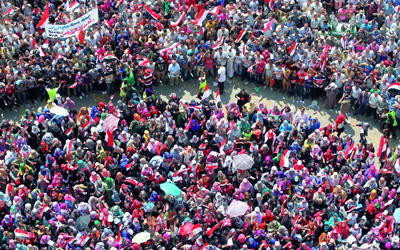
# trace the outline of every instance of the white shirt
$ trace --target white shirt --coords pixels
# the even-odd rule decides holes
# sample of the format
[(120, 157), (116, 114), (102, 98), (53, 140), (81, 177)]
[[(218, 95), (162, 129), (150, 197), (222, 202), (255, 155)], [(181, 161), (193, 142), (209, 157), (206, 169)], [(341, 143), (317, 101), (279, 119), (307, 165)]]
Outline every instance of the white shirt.
[(224, 82), (226, 79), (226, 68), (223, 66), (221, 66), (218, 70), (218, 76), (219, 74), (218, 82)]

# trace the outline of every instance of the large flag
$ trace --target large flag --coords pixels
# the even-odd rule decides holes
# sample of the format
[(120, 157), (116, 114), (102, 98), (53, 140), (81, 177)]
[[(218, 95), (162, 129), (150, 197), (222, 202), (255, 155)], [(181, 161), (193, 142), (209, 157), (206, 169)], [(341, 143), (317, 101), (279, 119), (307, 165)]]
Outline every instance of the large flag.
[(215, 100), (217, 106), (218, 108), (218, 103), (221, 103), (222, 106), (222, 104), (220, 96), (220, 92), (218, 88)]
[(6, 15), (12, 15), (16, 13), (16, 11), (14, 9), (10, 8), (3, 14)]
[(151, 16), (155, 19), (158, 20), (160, 20), (161, 16), (155, 12), (147, 6), (142, 4), (139, 4), (138, 7), (143, 7), (150, 15)]
[(209, 230), (206, 232), (208, 233), (206, 233), (209, 238), (210, 238), (214, 231), (221, 225), (223, 221), (221, 221)]
[(192, 234), (193, 236), (197, 234), (202, 232), (202, 228), (200, 224), (196, 224), (192, 229)]
[(341, 39), (341, 44), (344, 50), (346, 47), (346, 39), (344, 34), (343, 37)]
[(344, 155), (345, 159), (348, 159), (350, 153), (353, 149), (354, 145), (354, 141), (353, 144), (345, 151)]
[(271, 10), (273, 10), (274, 0), (270, 0), (268, 4), (268, 8)]
[(182, 21), (186, 15), (186, 12), (183, 12), (183, 13), (176, 22), (172, 22), (171, 20), (171, 27), (175, 27), (179, 25)]
[(206, 17), (209, 12), (209, 11), (202, 8), (201, 10), (200, 8), (199, 14), (198, 14), (193, 22), (196, 25), (200, 24), (201, 25), (203, 21), (204, 21)]
[(290, 47), (288, 52), (290, 56), (293, 56), (295, 53), (297, 46), (297, 42), (294, 42), (292, 46)]
[(41, 19), (38, 24), (37, 27), (38, 28), (44, 28), (44, 26), (48, 23), (49, 15), (49, 2), (48, 2), (45, 9)]
[(204, 100), (208, 98), (211, 94), (211, 90), (209, 88), (207, 82), (206, 84), (203, 95), (202, 100)]
[(400, 83), (396, 83), (398, 82), (394, 83), (393, 83), (388, 86), (388, 91), (391, 90), (395, 90), (400, 91)]
[(222, 38), (219, 38), (215, 44), (210, 48), (214, 49), (218, 49), (221, 45), (222, 47), (223, 42), (224, 44), (225, 37), (220, 37)]
[(386, 159), (387, 155), (387, 151), (388, 147), (387, 137), (381, 136), (381, 138), (377, 154), (377, 157), (381, 159), (381, 161), (387, 160)]
[(16, 230), (15, 228), (15, 237), (19, 239), (23, 239), (24, 240), (29, 239), (29, 233), (23, 230), (17, 228)]
[(138, 186), (139, 184), (139, 182), (134, 179), (135, 178), (129, 177), (125, 179), (125, 182), (127, 182), (133, 185)]
[(286, 149), (282, 155), (280, 159), (280, 167), (287, 167), (285, 168), (289, 167), (290, 162), (289, 161), (289, 155), (290, 153), (288, 149)]
[(213, 15), (218, 15), (220, 11), (220, 6), (216, 6), (218, 7), (214, 7), (209, 13)]
[(102, 61), (106, 59), (111, 60), (116, 60), (120, 61), (119, 60), (115, 55), (111, 54), (106, 54), (98, 59), (100, 60), (98, 61)]

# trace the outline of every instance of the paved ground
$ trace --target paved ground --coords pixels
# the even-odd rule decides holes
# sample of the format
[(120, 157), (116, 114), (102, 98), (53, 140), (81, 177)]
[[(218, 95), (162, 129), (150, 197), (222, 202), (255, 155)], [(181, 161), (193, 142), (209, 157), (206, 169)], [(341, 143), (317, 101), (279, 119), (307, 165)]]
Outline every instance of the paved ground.
[[(270, 108), (276, 103), (281, 107), (287, 104), (291, 105), (294, 115), (302, 105), (299, 101), (299, 97), (295, 97), (288, 98), (286, 94), (282, 94), (278, 92), (274, 92), (269, 89), (261, 88), (259, 93), (256, 92), (255, 87), (251, 84), (246, 84), (235, 78), (231, 80), (228, 79), (225, 84), (225, 92), (221, 97), (222, 103), (226, 104), (233, 100), (237, 101), (234, 96), (239, 92), (241, 88), (246, 89), (248, 93), (252, 93), (256, 104), (261, 100)], [(190, 82), (184, 82), (177, 86), (172, 87), (169, 85), (159, 86), (154, 88), (155, 94), (164, 100), (168, 99), (171, 93), (175, 93), (183, 99), (189, 101), (197, 95), (199, 83), (196, 79)], [(339, 114), (332, 110), (325, 110), (323, 107), (325, 96), (322, 96), (318, 101), (320, 108), (316, 110), (307, 108), (312, 102), (307, 99), (304, 105), (307, 109), (308, 115), (317, 116), (321, 122), (322, 126), (325, 126), (329, 123), (333, 123)], [(371, 125), (369, 131), (368, 139), (373, 141), (376, 149), (377, 149), (381, 135), (380, 127), (380, 123), (370, 118), (363, 117), (359, 115), (355, 117), (351, 116), (349, 120), (356, 125), (360, 121), (368, 121)], [(77, 110), (84, 105), (90, 107), (101, 101), (106, 102), (110, 101), (109, 95), (98, 92), (94, 95), (90, 94), (82, 100), (76, 97), (72, 97), (76, 104)], [(21, 106), (17, 112), (12, 112), (8, 110), (4, 111), (2, 117), (16, 121), (19, 121), (25, 109), (29, 107), (36, 111), (39, 105), (44, 105), (44, 101), (34, 105), (30, 104)], [(347, 124), (345, 133), (353, 135), (356, 142), (359, 140), (360, 127), (352, 127)], [(388, 140), (390, 146), (397, 146), (399, 142), (398, 138)], [(209, 86), (211, 89), (214, 96), (217, 90), (209, 79)], [(120, 98), (118, 92), (113, 100), (115, 104)], [(336, 107), (339, 109), (340, 105)], [(353, 113), (352, 111), (348, 113)]]

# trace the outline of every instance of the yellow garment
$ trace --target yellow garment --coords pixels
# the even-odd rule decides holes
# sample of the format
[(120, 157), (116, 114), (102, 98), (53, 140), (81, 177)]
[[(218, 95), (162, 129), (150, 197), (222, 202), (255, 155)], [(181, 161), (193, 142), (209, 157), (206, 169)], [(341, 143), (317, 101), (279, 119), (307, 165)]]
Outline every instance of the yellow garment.
[(377, 195), (377, 191), (375, 189), (373, 191), (372, 189), (369, 199), (370, 200), (372, 201), (375, 200)]
[(144, 137), (147, 143), (149, 142), (150, 138), (149, 131), (147, 130), (145, 130), (144, 134), (143, 138)]

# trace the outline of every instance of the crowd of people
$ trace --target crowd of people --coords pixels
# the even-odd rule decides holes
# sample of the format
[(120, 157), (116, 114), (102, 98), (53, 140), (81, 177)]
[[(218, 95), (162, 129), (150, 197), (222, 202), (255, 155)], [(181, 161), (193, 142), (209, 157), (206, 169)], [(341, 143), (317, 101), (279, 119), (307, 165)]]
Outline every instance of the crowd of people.
[[(137, 0), (61, 1), (1, 1), (0, 34), (0, 110), (11, 110), (28, 103), (47, 102), (36, 110), (26, 109), (20, 121), (1, 120), (0, 159), (0, 243), (2, 249), (32, 250), (37, 249), (90, 249), (101, 250), (178, 249), (182, 250), (233, 249), (277, 250), (281, 249), (318, 250), (351, 249), (400, 249), (399, 231), (400, 211), (400, 145), (390, 145), (387, 140), (391, 136), (396, 137), (397, 120), (400, 116), (399, 73), (399, 48), (400, 22), (397, 16), (398, 4), (390, 1), (300, 0), (201, 1), (187, 0), (142, 2)], [(218, 86), (219, 94), (224, 95), (225, 82), (234, 77), (268, 91), (277, 91), (312, 101), (326, 95), (325, 109), (341, 109), (333, 124), (323, 124), (303, 107), (295, 114), (288, 105), (267, 107), (263, 102), (256, 103), (245, 88), (236, 95), (237, 101), (225, 105), (208, 94), (207, 82)], [(49, 38), (41, 24), (47, 15), (46, 24), (66, 24), (97, 8), (100, 21), (72, 37)], [(173, 92), (165, 102), (157, 94), (158, 85), (197, 84), (197, 78), (201, 83), (197, 97), (186, 103)], [(348, 121), (349, 112), (381, 121), (382, 138), (380, 143), (367, 140), (369, 123), (353, 124)], [(92, 107), (77, 107), (74, 101), (90, 93), (111, 95), (110, 101), (101, 102)], [(361, 139), (356, 142), (345, 126), (352, 126)], [(114, 92), (121, 96), (114, 106)]]

